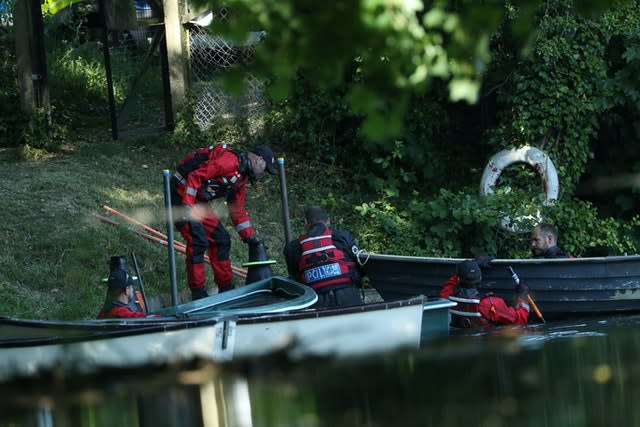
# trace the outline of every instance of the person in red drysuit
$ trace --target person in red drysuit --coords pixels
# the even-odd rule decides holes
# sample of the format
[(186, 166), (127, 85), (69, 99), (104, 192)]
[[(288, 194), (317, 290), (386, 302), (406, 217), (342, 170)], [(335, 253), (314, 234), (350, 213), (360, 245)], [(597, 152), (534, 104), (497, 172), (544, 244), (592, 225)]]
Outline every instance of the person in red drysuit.
[(189, 152), (178, 164), (171, 180), (172, 196), (172, 203), (176, 209), (175, 224), (186, 242), (186, 259), (187, 281), (194, 301), (208, 296), (206, 288), (205, 253), (208, 254), (218, 292), (223, 292), (233, 289), (230, 256), (231, 238), (208, 202), (215, 199), (225, 199), (228, 208), (230, 219), (241, 239), (251, 247), (260, 244), (245, 208), (246, 184), (248, 180), (252, 182), (268, 173), (276, 174), (273, 151), (267, 145), (259, 145), (249, 152), (233, 150), (225, 144), (200, 148)]
[(104, 305), (98, 315), (97, 319), (118, 318), (137, 318), (148, 317), (145, 312), (133, 309), (135, 293), (134, 292), (134, 282), (132, 276), (126, 271), (122, 269), (113, 269), (110, 274), (108, 280), (107, 296)]
[(510, 306), (501, 298), (490, 293), (482, 294), (476, 289), (482, 279), (481, 269), (475, 261), (467, 260), (457, 264), (456, 272), (443, 285), (440, 292), (440, 298), (446, 298), (458, 304), (450, 309), (452, 326), (464, 328), (489, 328), (496, 325), (514, 324), (523, 325), (528, 322), (530, 308), (527, 303), (528, 287), (522, 283), (516, 287), (517, 297), (517, 302), (515, 306)]

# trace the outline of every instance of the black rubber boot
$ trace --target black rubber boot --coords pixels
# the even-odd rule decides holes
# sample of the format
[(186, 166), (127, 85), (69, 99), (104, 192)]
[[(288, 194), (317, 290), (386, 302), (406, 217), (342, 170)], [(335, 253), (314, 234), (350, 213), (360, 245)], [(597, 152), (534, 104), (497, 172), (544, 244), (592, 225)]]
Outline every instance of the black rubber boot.
[[(264, 265), (258, 265), (250, 266), (247, 270), (247, 275), (245, 280), (245, 284), (253, 283), (263, 279), (269, 278), (273, 276), (272, 268), (270, 264), (266, 264)], [(249, 245), (249, 262), (263, 261), (268, 261), (266, 248), (261, 241), (258, 245)]]
[(208, 294), (205, 286), (199, 288), (191, 289), (192, 301), (193, 301), (210, 296)]

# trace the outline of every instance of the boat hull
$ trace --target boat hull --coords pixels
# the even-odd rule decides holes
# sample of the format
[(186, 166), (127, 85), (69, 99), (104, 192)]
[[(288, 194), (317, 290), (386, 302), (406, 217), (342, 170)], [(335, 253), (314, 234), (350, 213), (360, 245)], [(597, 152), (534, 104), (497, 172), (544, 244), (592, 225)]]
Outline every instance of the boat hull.
[(132, 368), (143, 366), (185, 363), (196, 359), (214, 362), (223, 362), (279, 352), (293, 358), (313, 356), (328, 356), (343, 357), (367, 355), (397, 350), (418, 348), (423, 340), (448, 333), (448, 307), (453, 304), (446, 300), (427, 300), (423, 295), (403, 300), (329, 309), (309, 309), (289, 312), (236, 316), (222, 315), (189, 319), (169, 318), (118, 319), (75, 321), (47, 321), (0, 317), (0, 382), (16, 377), (31, 376), (56, 369), (81, 374), (103, 369)]
[(264, 355), (275, 349), (286, 352), (291, 358), (300, 358), (310, 356), (327, 356), (348, 357), (375, 354), (392, 350), (418, 348), (421, 341), (422, 324), (425, 299), (421, 297), (356, 306), (301, 311), (283, 314), (240, 318), (237, 323), (238, 331), (235, 338), (235, 357), (247, 357)]
[[(508, 300), (513, 300), (515, 284), (507, 268), (511, 266), (521, 279), (529, 288), (545, 318), (560, 317), (571, 317), (596, 314), (636, 312), (640, 311), (640, 255), (626, 256), (563, 259), (496, 259), (491, 262), (491, 267), (483, 270), (483, 281), (480, 289), (484, 292), (492, 292)], [(385, 301), (390, 301), (416, 295), (438, 296), (442, 285), (456, 270), (456, 265), (463, 259), (370, 254), (364, 268), (371, 283)]]

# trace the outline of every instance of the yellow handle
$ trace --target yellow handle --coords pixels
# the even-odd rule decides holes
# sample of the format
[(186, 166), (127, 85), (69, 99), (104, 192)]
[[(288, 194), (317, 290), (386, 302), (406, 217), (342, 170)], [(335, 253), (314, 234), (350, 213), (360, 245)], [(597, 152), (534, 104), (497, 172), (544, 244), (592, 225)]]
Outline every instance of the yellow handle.
[(537, 316), (541, 319), (544, 324), (545, 322), (545, 320), (542, 314), (537, 305), (531, 296), (531, 295), (528, 294), (527, 296), (529, 302), (533, 308)]

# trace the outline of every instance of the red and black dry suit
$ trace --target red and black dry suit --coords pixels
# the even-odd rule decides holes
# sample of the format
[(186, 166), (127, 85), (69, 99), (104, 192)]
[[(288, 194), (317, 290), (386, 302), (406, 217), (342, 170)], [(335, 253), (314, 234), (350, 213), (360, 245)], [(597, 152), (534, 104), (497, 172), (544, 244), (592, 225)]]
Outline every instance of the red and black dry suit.
[[(224, 198), (227, 204), (230, 219), (242, 240), (256, 234), (245, 208), (246, 183), (250, 173), (249, 161), (246, 153), (233, 151), (225, 144), (196, 149), (189, 153), (180, 161), (172, 178), (172, 203), (176, 206), (182, 206), (187, 212), (174, 223), (186, 242), (186, 265), (188, 284), (191, 291), (205, 287), (206, 277), (204, 262), (207, 253), (214, 273), (214, 280), (220, 290), (230, 286), (232, 282), (232, 271), (230, 259), (231, 238), (207, 201)], [(203, 204), (208, 213), (201, 221), (190, 220), (188, 216), (188, 208), (197, 203)]]
[(318, 301), (314, 307), (330, 307), (362, 304), (362, 300), (359, 288), (361, 284), (362, 276), (361, 268), (357, 261), (356, 255), (359, 251), (353, 235), (345, 230), (333, 230), (327, 227), (322, 223), (317, 223), (310, 226), (307, 233), (288, 243), (285, 247), (283, 252), (287, 263), (288, 272), (290, 277), (313, 288), (318, 295)]
[(147, 313), (141, 311), (133, 310), (130, 305), (116, 300), (112, 300), (107, 302), (99, 313), (97, 317), (98, 319), (119, 318), (137, 318), (148, 317)]
[(454, 273), (443, 285), (440, 292), (440, 298), (446, 298), (458, 304), (450, 309), (452, 326), (464, 328), (489, 328), (496, 325), (516, 324), (521, 325), (527, 324), (530, 309), (527, 303), (520, 299), (515, 307), (507, 305), (502, 298), (489, 293), (483, 295), (474, 287), (466, 288), (459, 285), (459, 277)]

